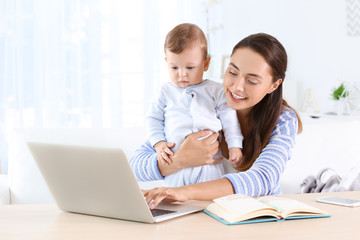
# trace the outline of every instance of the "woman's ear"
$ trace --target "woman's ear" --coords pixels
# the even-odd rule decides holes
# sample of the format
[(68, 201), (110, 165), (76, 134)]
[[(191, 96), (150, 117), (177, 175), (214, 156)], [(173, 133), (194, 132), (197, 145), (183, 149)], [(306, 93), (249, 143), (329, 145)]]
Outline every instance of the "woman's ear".
[(209, 56), (207, 56), (206, 60), (205, 58), (204, 67), (204, 71), (207, 71), (209, 68), (211, 57)]
[(268, 92), (268, 94), (269, 94), (276, 90), (282, 82), (282, 79), (278, 79), (278, 80), (275, 81), (277, 82), (274, 82)]

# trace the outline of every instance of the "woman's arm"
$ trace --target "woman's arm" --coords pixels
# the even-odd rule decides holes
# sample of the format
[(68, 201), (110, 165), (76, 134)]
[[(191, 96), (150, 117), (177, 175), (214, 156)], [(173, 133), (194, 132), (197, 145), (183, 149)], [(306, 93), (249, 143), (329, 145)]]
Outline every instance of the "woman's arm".
[(195, 200), (208, 201), (220, 197), (232, 194), (235, 192), (230, 181), (226, 178), (222, 178), (216, 180), (194, 184), (173, 188), (169, 188), (165, 187), (148, 190), (144, 190), (143, 192), (148, 204), (153, 201), (150, 208), (155, 208), (161, 201), (170, 203), (173, 202), (184, 202), (190, 200)]
[(158, 168), (157, 159), (157, 154), (155, 150), (151, 145), (149, 141), (147, 141), (136, 150), (133, 155), (129, 162), (132, 169), (138, 181), (143, 181), (162, 180), (163, 178)]
[(295, 137), (297, 133), (297, 118), (295, 112), (287, 108), (280, 116), (277, 125), (273, 131), (269, 141), (250, 169), (246, 171), (232, 174), (228, 174), (224, 176), (231, 181), (235, 191), (235, 193), (239, 193), (251, 196), (257, 196), (281, 193), (279, 182), (281, 175), (285, 168), (287, 162), (291, 157), (291, 151), (295, 144)]
[(207, 135), (211, 132), (207, 131), (200, 131), (187, 136), (173, 156), (171, 156), (171, 163), (168, 165), (158, 163), (156, 151), (155, 150), (148, 141), (138, 149), (135, 152), (130, 161), (130, 164), (138, 180), (143, 181), (161, 180), (163, 177), (187, 167), (194, 167), (209, 164), (214, 164), (220, 162), (222, 158), (213, 159), (212, 157), (218, 152), (219, 143), (216, 140), (220, 133), (215, 133), (203, 140), (196, 140)]

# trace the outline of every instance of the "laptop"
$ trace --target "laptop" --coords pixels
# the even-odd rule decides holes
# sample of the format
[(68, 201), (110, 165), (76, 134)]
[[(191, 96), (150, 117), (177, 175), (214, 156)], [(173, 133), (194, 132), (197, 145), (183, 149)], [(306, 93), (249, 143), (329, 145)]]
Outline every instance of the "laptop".
[(59, 208), (68, 212), (134, 221), (150, 223), (158, 222), (166, 220), (202, 210), (202, 207), (190, 206), (183, 204), (172, 204), (160, 203), (155, 210), (150, 210), (127, 159), (123, 151), (118, 148), (107, 148), (76, 146), (32, 142), (28, 142), (28, 146)]

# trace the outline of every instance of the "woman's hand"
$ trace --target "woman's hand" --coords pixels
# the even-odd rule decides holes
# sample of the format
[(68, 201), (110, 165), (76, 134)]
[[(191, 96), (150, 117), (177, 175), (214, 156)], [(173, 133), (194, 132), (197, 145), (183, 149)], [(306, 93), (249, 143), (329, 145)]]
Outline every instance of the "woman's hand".
[[(207, 130), (201, 131), (191, 134), (185, 138), (184, 142), (182, 143), (174, 156), (174, 161), (178, 164), (184, 168), (189, 167), (194, 167), (218, 163), (223, 159), (221, 158), (214, 159), (212, 158), (219, 150), (219, 142), (216, 140), (219, 136), (219, 132), (211, 134), (211, 132)], [(207, 136), (207, 138), (201, 140), (197, 140)]]
[[(215, 133), (211, 134), (211, 131), (205, 130), (188, 135), (173, 156), (169, 156), (172, 162), (168, 165), (158, 164), (159, 169), (162, 175), (165, 176), (185, 168), (190, 167), (194, 167), (206, 165), (219, 163), (222, 159), (222, 157), (214, 159), (212, 158), (219, 150), (219, 143), (217, 140), (219, 133)], [(197, 140), (207, 136), (207, 138), (201, 140)], [(209, 136), (207, 135), (212, 134)]]
[(142, 190), (143, 193), (146, 198), (147, 203), (150, 204), (151, 202), (150, 209), (154, 209), (160, 202), (172, 203), (173, 202), (184, 202), (188, 200), (185, 189), (181, 187), (173, 188), (163, 187), (159, 187), (161, 188), (156, 188), (149, 190)]

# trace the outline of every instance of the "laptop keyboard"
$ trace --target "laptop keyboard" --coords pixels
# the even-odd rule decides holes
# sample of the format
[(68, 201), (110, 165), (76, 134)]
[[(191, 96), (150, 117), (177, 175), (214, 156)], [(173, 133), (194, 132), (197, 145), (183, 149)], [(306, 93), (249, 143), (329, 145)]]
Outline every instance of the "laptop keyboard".
[(176, 211), (161, 209), (150, 209), (153, 216), (155, 217), (167, 214), (173, 213), (177, 212)]

